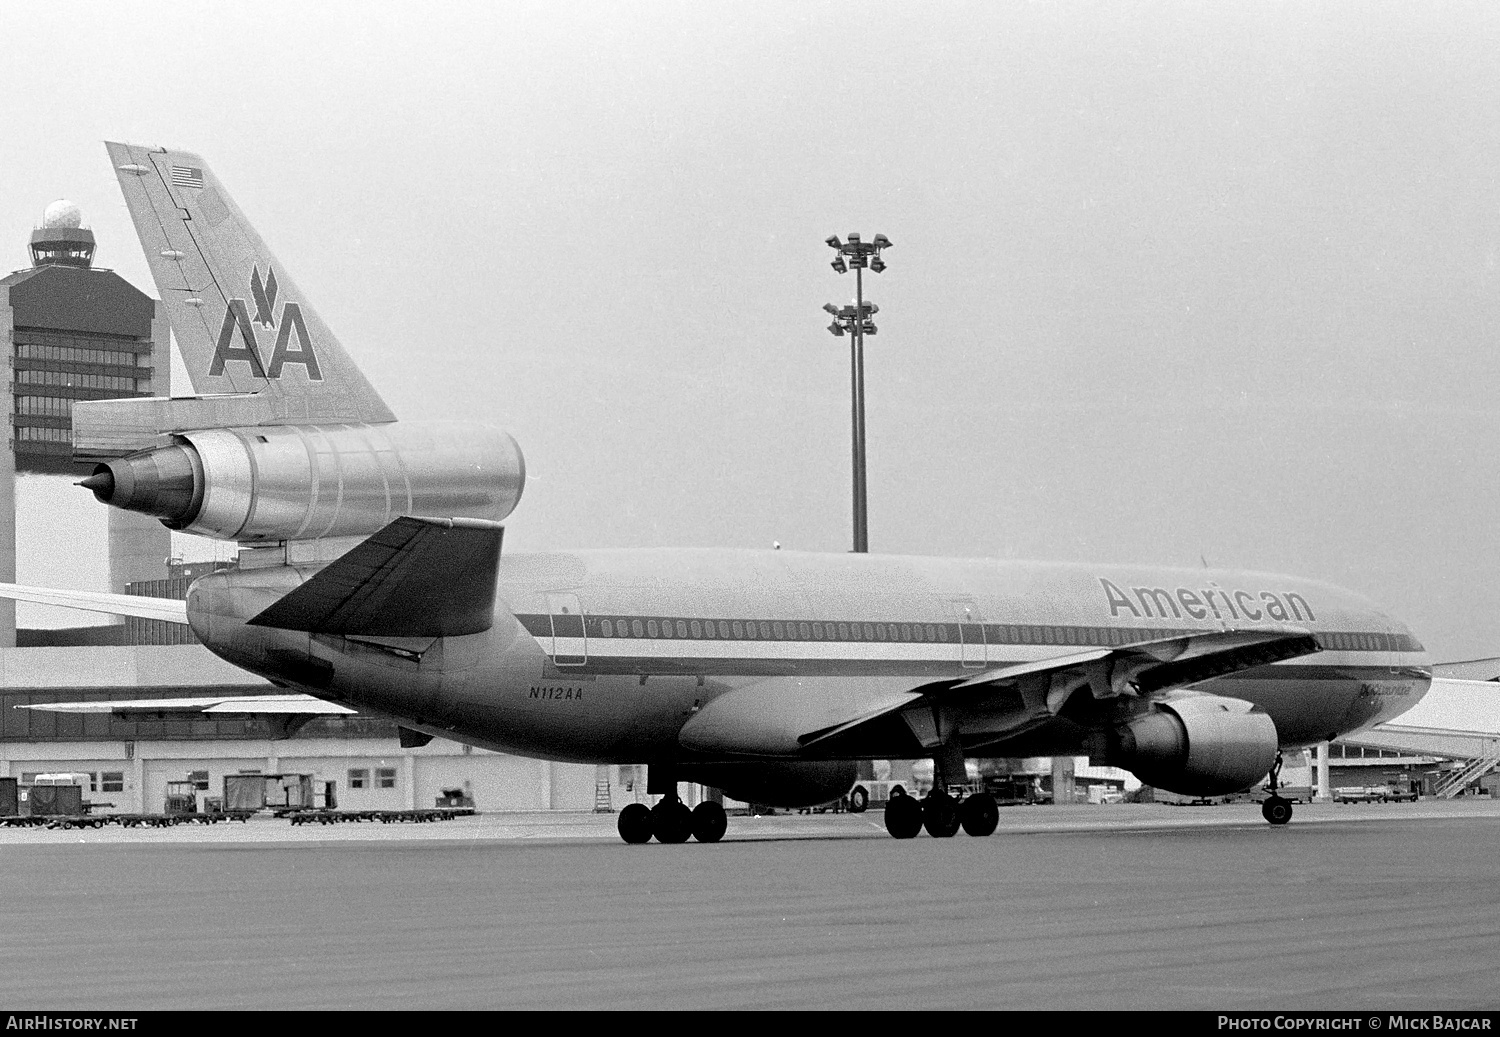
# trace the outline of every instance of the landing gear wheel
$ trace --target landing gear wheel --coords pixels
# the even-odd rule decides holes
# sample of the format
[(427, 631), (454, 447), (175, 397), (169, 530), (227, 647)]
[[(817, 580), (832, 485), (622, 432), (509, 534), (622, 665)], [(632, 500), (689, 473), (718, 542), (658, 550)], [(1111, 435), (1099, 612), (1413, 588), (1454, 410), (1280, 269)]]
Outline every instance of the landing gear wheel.
[(718, 842), (727, 831), (727, 817), (723, 807), (718, 802), (704, 801), (691, 811), (691, 829), (693, 837), (699, 842), (704, 843)]
[(991, 835), (998, 825), (998, 804), (990, 793), (978, 793), (963, 800), (958, 809), (960, 821), (965, 832), (972, 837), (983, 837)]
[(643, 844), (649, 841), (653, 835), (651, 810), (643, 804), (632, 803), (622, 809), (617, 822), (617, 828), (622, 839), (628, 844)]
[(955, 835), (960, 825), (958, 807), (950, 796), (943, 792), (932, 792), (921, 802), (923, 826), (932, 837), (945, 838)]
[(1279, 796), (1273, 795), (1265, 800), (1262, 804), (1262, 814), (1266, 821), (1273, 825), (1286, 825), (1290, 820), (1293, 813), (1292, 804), (1287, 800)]
[(869, 794), (863, 785), (856, 785), (850, 792), (848, 796), (848, 812), (853, 813), (863, 813), (867, 809), (869, 801)]
[(666, 844), (679, 844), (687, 841), (692, 833), (692, 813), (684, 804), (675, 799), (662, 801), (651, 809), (651, 819), (653, 832), (658, 842)]
[(904, 795), (889, 798), (884, 811), (885, 824), (890, 835), (897, 839), (912, 839), (921, 831), (923, 823), (923, 811), (920, 803), (912, 797)]

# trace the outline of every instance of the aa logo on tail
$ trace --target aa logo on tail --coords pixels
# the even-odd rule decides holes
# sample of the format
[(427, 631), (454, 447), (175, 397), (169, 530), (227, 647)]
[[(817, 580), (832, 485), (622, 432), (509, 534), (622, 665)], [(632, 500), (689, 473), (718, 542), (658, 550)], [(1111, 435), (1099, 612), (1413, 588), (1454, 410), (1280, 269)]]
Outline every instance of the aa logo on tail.
[[(249, 287), (255, 310), (253, 319), (244, 298), (229, 299), (209, 372), (210, 376), (222, 375), (229, 361), (245, 361), (256, 378), (279, 379), (286, 364), (302, 365), (311, 381), (322, 381), (322, 375), (299, 303), (284, 302), (278, 321), (274, 311), (279, 289), (274, 270), (269, 267), (264, 281), (257, 266), (253, 267)], [(262, 362), (255, 323), (266, 329), (278, 328), (269, 366)]]

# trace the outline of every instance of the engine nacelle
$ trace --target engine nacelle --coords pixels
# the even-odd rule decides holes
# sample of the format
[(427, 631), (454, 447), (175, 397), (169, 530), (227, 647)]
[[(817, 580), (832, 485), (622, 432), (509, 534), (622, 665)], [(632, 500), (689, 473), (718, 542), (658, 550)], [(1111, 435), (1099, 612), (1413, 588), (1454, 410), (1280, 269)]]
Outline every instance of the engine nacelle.
[(376, 425), (294, 425), (213, 429), (175, 434), (170, 445), (142, 451), (99, 465), (83, 484), (109, 505), (156, 516), (169, 528), (215, 538), (251, 542), (370, 535), (402, 515), (502, 520), (516, 507), (524, 488), (525, 462), (514, 439), (495, 428), (471, 423), (400, 422)]
[(1243, 790), (1267, 774), (1274, 763), (1278, 749), (1278, 734), (1271, 718), (1244, 700), (1201, 694), (1178, 697), (1159, 703), (1156, 709), (1117, 729), (1107, 757), (1109, 763), (1130, 770), (1146, 784), (1185, 795), (1220, 795)]
[(810, 762), (802, 761), (778, 761), (763, 763), (737, 762), (685, 765), (678, 770), (682, 779), (718, 788), (731, 798), (750, 803), (789, 808), (816, 806), (836, 800), (853, 788), (857, 775), (856, 764), (851, 761)]

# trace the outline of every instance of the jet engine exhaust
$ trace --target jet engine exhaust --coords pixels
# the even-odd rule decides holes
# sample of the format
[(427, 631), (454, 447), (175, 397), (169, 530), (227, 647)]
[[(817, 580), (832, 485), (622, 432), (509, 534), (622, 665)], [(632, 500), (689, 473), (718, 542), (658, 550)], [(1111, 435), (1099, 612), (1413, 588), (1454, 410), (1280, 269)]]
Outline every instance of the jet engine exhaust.
[(174, 445), (140, 452), (96, 466), (93, 475), (76, 484), (92, 491), (98, 501), (121, 509), (151, 515), (160, 519), (171, 528), (182, 528), (194, 519), (202, 505), (204, 480), (201, 463), (196, 452), (189, 446)]

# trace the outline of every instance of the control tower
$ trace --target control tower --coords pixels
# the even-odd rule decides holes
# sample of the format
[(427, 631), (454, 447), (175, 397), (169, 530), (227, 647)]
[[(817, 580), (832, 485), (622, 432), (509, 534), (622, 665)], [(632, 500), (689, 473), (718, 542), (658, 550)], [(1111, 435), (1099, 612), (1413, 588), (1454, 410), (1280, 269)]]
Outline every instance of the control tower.
[[(14, 582), (16, 559), (15, 482), (18, 472), (82, 478), (92, 469), (72, 462), (71, 415), (73, 401), (169, 395), (169, 333), (166, 318), (159, 314), (156, 302), (110, 270), (93, 268), (95, 240), (75, 204), (61, 199), (49, 205), (30, 239), (31, 268), (0, 278), (0, 346), (4, 350), (9, 429), (0, 456), (0, 581)], [(107, 511), (110, 590), (123, 594), (127, 583), (165, 578), (171, 534), (156, 520), (110, 507)], [(16, 646), (14, 602), (0, 603), (0, 647)], [(94, 506), (89, 495), (79, 490), (78, 508)], [(47, 548), (65, 552), (69, 545), (58, 543)], [(26, 534), (45, 537), (46, 530)]]

